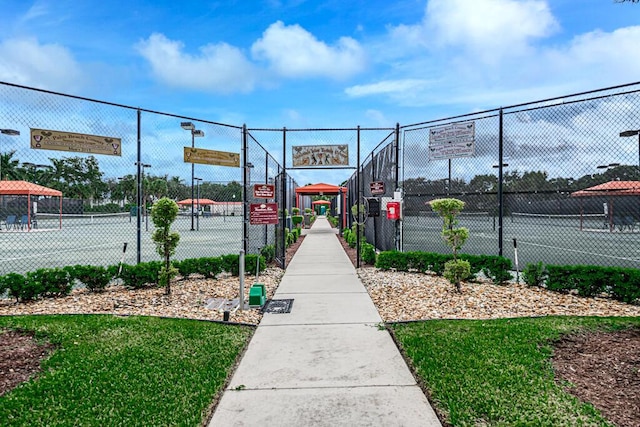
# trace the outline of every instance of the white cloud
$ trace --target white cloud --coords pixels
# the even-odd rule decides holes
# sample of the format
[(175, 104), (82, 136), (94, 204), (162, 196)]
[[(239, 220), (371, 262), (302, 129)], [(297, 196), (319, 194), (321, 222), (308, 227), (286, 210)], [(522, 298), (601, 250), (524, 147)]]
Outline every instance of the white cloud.
[(324, 77), (335, 79), (344, 79), (360, 72), (365, 68), (365, 52), (357, 41), (349, 37), (341, 37), (335, 45), (331, 46), (319, 40), (299, 25), (285, 26), (280, 20), (267, 28), (260, 39), (255, 42), (252, 47), (252, 53), (255, 59), (267, 61), (271, 67), (278, 75), (289, 78)]
[(490, 63), (494, 63), (503, 56), (517, 56), (528, 52), (530, 43), (534, 40), (546, 37), (554, 33), (559, 27), (546, 2), (541, 0), (525, 0), (521, 1), (511, 0), (429, 0), (422, 21), (413, 25), (401, 25), (390, 28), (390, 34), (395, 43), (401, 43), (399, 49), (409, 50), (417, 48), (460, 48), (474, 55), (474, 59)]
[(429, 22), (435, 29), (439, 39), (442, 43), (455, 45), (468, 45), (478, 49), (488, 50), (497, 48), (503, 51), (517, 49), (527, 44), (530, 40), (549, 36), (558, 29), (559, 25), (551, 13), (546, 1), (536, 0), (475, 0), (471, 3), (467, 0), (430, 0), (427, 7), (427, 14)]
[(221, 93), (228, 93), (237, 91), (248, 92), (255, 86), (257, 77), (255, 68), (239, 49), (225, 43), (209, 44), (200, 48), (200, 55), (193, 55), (183, 52), (184, 45), (180, 42), (170, 40), (161, 34), (154, 33), (146, 40), (141, 41), (136, 47), (140, 53), (150, 64), (155, 75), (164, 82), (172, 86), (204, 90)]
[(75, 91), (82, 82), (84, 77), (78, 64), (68, 49), (57, 44), (41, 44), (34, 38), (14, 38), (5, 40), (0, 43), (0, 80), (28, 86), (60, 91)]
[[(574, 79), (591, 81), (596, 80), (603, 80), (609, 84), (616, 84), (637, 81), (640, 74), (640, 56), (637, 49), (640, 44), (640, 25), (618, 29), (609, 33), (598, 30), (577, 36), (566, 46), (545, 51), (545, 63), (553, 66), (551, 71), (560, 72), (563, 79)], [(542, 72), (549, 72), (549, 67), (547, 66)]]
[(417, 79), (405, 79), (401, 80), (386, 80), (370, 84), (362, 85), (356, 85), (345, 89), (345, 93), (349, 96), (354, 97), (359, 97), (384, 94), (392, 96), (404, 96), (413, 91), (426, 89), (430, 85), (429, 81)]

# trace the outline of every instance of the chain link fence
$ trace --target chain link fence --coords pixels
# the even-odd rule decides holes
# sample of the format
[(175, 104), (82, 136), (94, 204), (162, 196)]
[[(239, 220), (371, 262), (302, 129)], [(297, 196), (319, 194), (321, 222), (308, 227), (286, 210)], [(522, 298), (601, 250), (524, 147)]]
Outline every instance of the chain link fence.
[[(419, 250), (445, 253), (449, 251), (440, 238), (442, 222), (431, 211), (426, 202), (440, 197), (456, 197), (466, 202), (459, 220), (460, 225), (469, 228), (470, 236), (463, 248), (465, 253), (505, 255), (515, 261), (514, 248), (517, 244), (520, 266), (540, 262), (551, 264), (586, 264), (640, 267), (640, 103), (640, 85), (632, 84), (403, 127), (402, 183), (405, 203), (402, 242), (404, 251)], [(456, 124), (473, 124), (475, 128), (475, 150), (467, 156), (433, 156), (438, 148), (430, 134), (451, 128)]]
[[(22, 273), (40, 268), (78, 264), (109, 265), (160, 260), (151, 237), (154, 227), (149, 214), (152, 204), (161, 197), (169, 197), (179, 204), (179, 215), (171, 228), (181, 235), (174, 259), (205, 257), (239, 252), (256, 253), (266, 244), (274, 244), (276, 232), (264, 226), (249, 226), (249, 204), (254, 202), (251, 184), (270, 182), (280, 176), (290, 180), (276, 160), (269, 156), (265, 149), (253, 141), (245, 142), (246, 131), (242, 127), (152, 111), (2, 83), (0, 87), (0, 130), (0, 275), (12, 272)], [(240, 160), (239, 167), (187, 162), (185, 158), (192, 149), (236, 154)], [(108, 137), (113, 141), (114, 153), (103, 153), (92, 141)], [(71, 144), (52, 142), (57, 138), (69, 140), (55, 132), (79, 134)], [(282, 192), (275, 195), (279, 204)]]
[[(520, 266), (531, 263), (640, 266), (640, 83), (622, 86), (393, 128), (305, 129), (252, 129), (87, 99), (0, 82), (0, 245), (0, 274), (73, 264), (110, 264), (157, 260), (148, 212), (154, 201), (166, 195), (180, 204), (180, 214), (173, 227), (182, 235), (175, 259), (235, 253), (242, 249), (257, 254), (266, 245), (276, 245), (276, 258), (285, 265), (285, 230), (292, 225), (288, 215), (295, 207), (312, 209), (312, 198), (295, 199), (298, 185), (290, 173), (307, 180), (304, 169), (324, 172), (329, 183), (334, 181), (331, 168), (293, 167), (293, 148), (308, 145), (347, 145), (349, 162), (339, 168), (356, 170), (341, 186), (347, 186), (346, 207), (336, 195), (317, 195), (331, 202), (328, 213), (339, 218), (339, 229), (364, 221), (366, 240), (380, 250), (448, 252), (440, 236), (442, 223), (426, 203), (440, 197), (456, 197), (467, 203), (459, 221), (471, 234), (462, 251), (474, 254), (500, 254), (515, 259), (514, 244), (518, 245)], [(254, 184), (273, 184), (279, 219), (277, 224), (254, 225), (250, 222), (252, 206), (271, 201), (253, 196)], [(458, 126), (473, 125), (473, 149), (444, 152), (431, 135)], [(240, 155), (239, 168), (188, 162), (184, 158), (190, 148)], [(31, 137), (39, 131), (76, 133), (90, 139), (84, 144), (46, 149)], [(403, 221), (386, 220), (386, 204), (399, 189), (404, 197)], [(89, 141), (94, 136), (113, 138), (117, 153), (94, 152)], [(370, 208), (359, 221), (350, 208), (360, 204), (369, 209), (369, 200), (380, 201), (380, 216), (369, 216)]]

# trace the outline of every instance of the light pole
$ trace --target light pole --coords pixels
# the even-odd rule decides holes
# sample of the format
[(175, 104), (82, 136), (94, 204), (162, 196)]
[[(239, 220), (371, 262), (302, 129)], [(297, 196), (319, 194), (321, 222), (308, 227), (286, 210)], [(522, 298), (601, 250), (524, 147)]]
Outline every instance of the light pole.
[(627, 130), (619, 133), (620, 137), (627, 137), (638, 136), (638, 171), (640, 175), (640, 129), (638, 130)]
[[(197, 130), (192, 122), (181, 122), (181, 126), (182, 128), (191, 132), (192, 140), (191, 147), (195, 149), (195, 137), (204, 137), (204, 132), (201, 130)], [(194, 207), (194, 171), (194, 164), (192, 161), (191, 174), (191, 231), (194, 231)]]
[[(9, 129), (0, 129), (0, 134), (4, 135), (13, 136), (19, 136), (20, 134), (21, 133), (17, 130)], [(0, 148), (0, 182), (2, 179), (2, 156), (1, 145)]]
[(197, 182), (197, 216), (196, 227), (199, 232), (199, 225), (200, 207), (200, 192), (199, 187), (200, 189), (200, 183), (202, 180), (202, 178), (194, 177), (194, 180), (198, 181)]

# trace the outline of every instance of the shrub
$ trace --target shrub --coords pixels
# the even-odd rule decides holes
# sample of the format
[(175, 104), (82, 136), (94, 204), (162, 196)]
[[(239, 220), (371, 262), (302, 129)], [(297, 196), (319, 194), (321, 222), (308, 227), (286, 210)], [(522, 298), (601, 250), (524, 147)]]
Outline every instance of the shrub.
[(363, 262), (370, 265), (374, 265), (376, 262), (376, 255), (375, 246), (364, 241), (361, 245), (360, 255)]
[(300, 215), (293, 215), (292, 217), (291, 215), (292, 224), (297, 228), (302, 226), (303, 223), (304, 225), (304, 216)]
[(150, 285), (157, 285), (160, 272), (163, 266), (162, 261), (153, 261), (149, 262), (146, 262), (134, 265), (123, 264), (120, 276), (125, 287), (132, 289), (137, 289), (149, 286)]
[(464, 260), (459, 259), (455, 259), (446, 262), (444, 268), (443, 276), (453, 284), (455, 284), (457, 291), (461, 292), (460, 282), (467, 279), (471, 274), (470, 270), (471, 270), (469, 262)]
[(483, 261), (482, 262), (483, 266), (482, 271), (485, 275), (492, 280), (494, 284), (499, 285), (512, 279), (511, 270), (512, 265), (510, 259), (496, 256), (482, 256)]
[(275, 252), (276, 250), (275, 245), (267, 245), (260, 249), (260, 254), (265, 258), (265, 262), (268, 264), (274, 261), (275, 257)]
[(62, 268), (43, 268), (26, 274), (27, 283), (32, 282), (32, 289), (41, 289), (34, 297), (42, 296), (49, 297), (56, 297), (68, 295), (71, 291), (72, 287), (71, 279), (68, 271)]
[(245, 258), (245, 269), (246, 273), (254, 276), (258, 273), (256, 270), (259, 262), (259, 270), (262, 271), (266, 268), (266, 263), (264, 257), (258, 255), (252, 254), (248, 254)]
[(544, 285), (547, 276), (547, 272), (542, 262), (538, 262), (537, 264), (528, 263), (524, 269), (522, 275), (524, 282), (529, 286), (536, 286), (540, 287)]
[(98, 292), (103, 291), (110, 282), (113, 276), (105, 267), (100, 266), (78, 265), (77, 265), (64, 268), (68, 271), (72, 283), (74, 278), (83, 284), (92, 292)]
[(0, 277), (0, 289), (8, 291), (10, 296), (14, 297), (16, 301), (34, 299), (40, 292), (40, 290), (32, 290), (24, 292), (27, 286), (27, 280), (25, 276), (15, 273), (10, 273)]
[(239, 255), (234, 254), (221, 255), (221, 265), (222, 271), (228, 272), (233, 276), (239, 276)]

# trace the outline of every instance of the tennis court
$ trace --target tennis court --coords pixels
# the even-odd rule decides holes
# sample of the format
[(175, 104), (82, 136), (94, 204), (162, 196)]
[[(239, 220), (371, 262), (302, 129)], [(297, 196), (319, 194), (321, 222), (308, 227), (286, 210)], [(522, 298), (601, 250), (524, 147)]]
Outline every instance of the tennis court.
[[(23, 273), (40, 268), (50, 268), (76, 264), (99, 265), (105, 266), (118, 264), (122, 260), (124, 242), (128, 243), (124, 263), (136, 264), (137, 218), (126, 214), (86, 215), (63, 215), (61, 229), (59, 214), (38, 214), (37, 227), (29, 231), (23, 229), (1, 230), (0, 235), (0, 246), (11, 249), (3, 251), (0, 260), (0, 276), (10, 272)], [(171, 229), (179, 233), (181, 237), (174, 259), (205, 257), (239, 252), (242, 247), (242, 216), (227, 216), (201, 217), (197, 223), (199, 230), (191, 231), (191, 218), (187, 216), (178, 216)], [(161, 260), (150, 237), (155, 227), (149, 218), (147, 231), (146, 218), (142, 222), (141, 245), (141, 261)]]
[[(514, 214), (503, 218), (503, 255), (515, 262), (513, 243), (513, 238), (517, 239), (518, 258), (521, 270), (527, 263), (542, 262), (546, 264), (567, 265), (583, 264), (640, 268), (640, 227), (626, 227), (621, 230), (615, 226), (612, 232), (609, 223), (605, 215), (560, 215)], [(447, 253), (448, 248), (441, 239), (442, 219), (431, 214), (405, 217), (403, 224), (403, 243), (405, 251), (423, 251)], [(498, 255), (498, 219), (483, 213), (478, 214), (461, 214), (458, 225), (469, 228), (470, 236), (460, 252), (472, 254)]]

